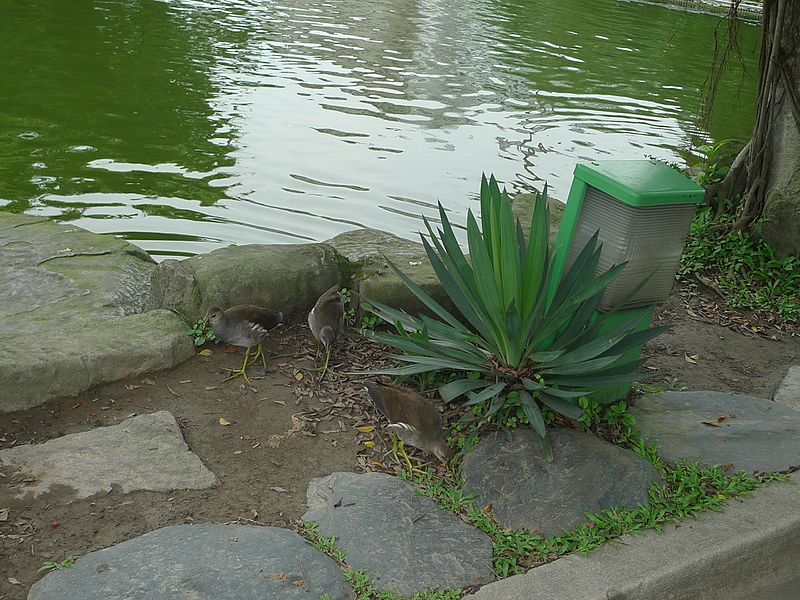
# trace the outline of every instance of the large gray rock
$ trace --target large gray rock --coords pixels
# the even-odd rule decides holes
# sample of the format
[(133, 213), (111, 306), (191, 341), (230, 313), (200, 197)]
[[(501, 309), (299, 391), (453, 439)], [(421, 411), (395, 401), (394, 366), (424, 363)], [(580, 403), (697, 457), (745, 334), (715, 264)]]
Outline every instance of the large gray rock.
[(706, 465), (731, 465), (734, 471), (777, 471), (800, 465), (800, 412), (778, 403), (750, 396), (711, 391), (694, 392), (667, 392), (645, 396), (631, 409), (643, 438), (658, 443), (659, 454), (670, 463), (684, 458), (694, 460)]
[(774, 397), (775, 401), (785, 405), (796, 410), (800, 410), (800, 365), (790, 366), (786, 375), (780, 385)]
[(553, 461), (545, 461), (530, 429), (516, 429), (510, 441), (501, 433), (493, 434), (480, 442), (464, 461), (465, 493), (475, 494), (475, 502), (479, 507), (491, 503), (494, 516), (501, 525), (513, 529), (524, 529), (547, 537), (572, 529), (586, 521), (585, 513), (597, 513), (607, 508), (618, 507), (633, 508), (648, 501), (648, 487), (659, 479), (652, 465), (632, 452), (610, 444), (591, 434), (567, 429), (554, 429), (549, 432), (554, 454)]
[(159, 264), (152, 277), (152, 298), (149, 307), (173, 309), (193, 320), (202, 316), (212, 306), (228, 307), (239, 304), (256, 304), (283, 311), (286, 318), (303, 321), (321, 293), (345, 279), (343, 259), (327, 244), (305, 244), (299, 245), (279, 244), (275, 245), (246, 245), (218, 249), (208, 254), (199, 255), (183, 260), (166, 260)]
[(0, 213), (0, 340), (0, 412), (17, 410), (43, 403), (55, 397), (76, 394), (96, 384), (139, 373), (144, 369), (167, 369), (192, 355), (192, 344), (186, 333), (186, 326), (177, 315), (166, 313), (140, 315), (150, 296), (150, 278), (156, 264), (142, 249), (115, 237), (91, 233), (75, 226), (23, 215)]
[(408, 483), (381, 473), (360, 474), (339, 472), (311, 482), (307, 492), (309, 510), (302, 519), (316, 521), (323, 536), (335, 536), (337, 546), (345, 550), (348, 564), (355, 569), (365, 569), (375, 576), (375, 587), (380, 590), (391, 590), (405, 597), (432, 587), (443, 589), (458, 588), (486, 583), (494, 579), (492, 572), (492, 545), (489, 537), (458, 519), (455, 515), (440, 510), (431, 500), (418, 496)]
[(278, 528), (241, 525), (197, 524), (165, 527), (111, 547), (93, 552), (77, 560), (74, 568), (55, 570), (32, 586), (27, 600), (62, 600), (67, 597), (82, 600), (218, 600), (226, 598), (238, 600), (317, 599), (326, 595), (331, 600), (350, 600), (352, 591), (335, 562), (309, 545), (305, 540), (293, 532)]
[(9, 449), (0, 450), (0, 464), (6, 467), (5, 473), (21, 476), (16, 493), (21, 497), (30, 494), (36, 496), (46, 492), (53, 486), (65, 486), (75, 490), (75, 498), (85, 498), (97, 493), (110, 491), (115, 484), (125, 492), (137, 490), (167, 491), (175, 489), (201, 489), (218, 485), (218, 479), (188, 447), (174, 418), (169, 412), (161, 411), (131, 418), (118, 425), (98, 428), (57, 438), (41, 444), (16, 446)]
[(450, 311), (455, 310), (437, 277), (421, 243), (414, 242), (383, 231), (367, 228), (345, 232), (327, 242), (350, 262), (357, 276), (356, 284), (359, 295), (356, 300), (374, 300), (404, 311), (412, 315), (431, 312), (414, 295), (388, 265), (386, 258), (392, 261), (399, 269), (428, 294)]

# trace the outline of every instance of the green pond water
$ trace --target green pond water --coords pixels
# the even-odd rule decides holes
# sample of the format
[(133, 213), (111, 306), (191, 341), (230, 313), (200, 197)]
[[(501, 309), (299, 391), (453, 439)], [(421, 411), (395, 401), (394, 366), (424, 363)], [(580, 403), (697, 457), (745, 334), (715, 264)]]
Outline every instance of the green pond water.
[(440, 200), (456, 223), (464, 223), (467, 208), (475, 208), (481, 171), (493, 172), (513, 193), (541, 187), (546, 180), (554, 196), (565, 200), (576, 161), (654, 157), (679, 162), (694, 139), (747, 138), (752, 127), (759, 28), (742, 24), (740, 41), (744, 64), (732, 64), (722, 84), (709, 132), (695, 126), (701, 88), (707, 76), (719, 18), (615, 0), (282, 0), (273, 2), (242, 0), (108, 0), (102, 1), (24, 0), (0, 3), (0, 210), (51, 216), (97, 232), (121, 235), (160, 257), (184, 256), (235, 243), (287, 243), (323, 240), (358, 226), (378, 227), (412, 239)]

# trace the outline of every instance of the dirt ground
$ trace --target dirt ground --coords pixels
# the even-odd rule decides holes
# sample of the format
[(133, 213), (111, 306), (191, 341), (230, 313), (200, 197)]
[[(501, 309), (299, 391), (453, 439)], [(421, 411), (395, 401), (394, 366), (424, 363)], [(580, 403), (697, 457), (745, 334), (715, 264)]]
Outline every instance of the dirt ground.
[[(4, 416), (0, 425), (0, 448), (42, 442), (59, 436), (118, 423), (132, 415), (167, 410), (178, 420), (188, 445), (221, 480), (220, 487), (199, 491), (121, 493), (118, 489), (83, 500), (71, 501), (70, 490), (57, 490), (33, 499), (16, 500), (12, 491), (13, 473), (0, 473), (0, 600), (24, 600), (32, 583), (44, 575), (37, 571), (44, 561), (76, 557), (164, 526), (178, 523), (247, 521), (284, 526), (305, 512), (305, 493), (309, 480), (338, 470), (357, 471), (368, 468), (367, 461), (382, 446), (379, 436), (355, 428), (376, 424), (376, 416), (358, 377), (332, 374), (318, 385), (313, 370), (313, 347), (303, 327), (292, 327), (269, 345), (274, 354), (267, 372), (252, 366), (250, 385), (240, 379), (223, 382), (226, 370), (240, 366), (243, 354), (227, 352), (224, 346), (211, 346), (211, 356), (198, 355), (177, 368), (95, 388), (79, 396), (54, 401), (40, 407)], [(671, 330), (648, 344), (645, 353), (654, 384), (672, 388), (707, 389), (745, 393), (771, 398), (789, 366), (800, 362), (800, 337), (795, 333), (776, 329), (758, 317), (718, 310), (713, 298), (689, 286), (675, 292), (655, 320), (670, 325)], [(342, 370), (359, 370), (375, 364), (376, 349), (354, 333), (339, 346), (334, 362)], [(371, 440), (378, 444), (372, 450), (365, 448)]]

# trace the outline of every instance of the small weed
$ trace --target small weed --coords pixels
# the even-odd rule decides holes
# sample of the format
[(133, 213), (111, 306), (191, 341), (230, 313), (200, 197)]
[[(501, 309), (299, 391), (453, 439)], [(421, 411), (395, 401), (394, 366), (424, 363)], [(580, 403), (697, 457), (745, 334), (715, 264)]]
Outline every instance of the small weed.
[(74, 567), (74, 558), (68, 555), (64, 560), (60, 562), (48, 561), (44, 562), (37, 572), (48, 572), (61, 569), (70, 568)]
[(348, 326), (354, 326), (356, 319), (356, 307), (353, 298), (352, 290), (348, 288), (342, 288), (340, 293), (344, 302), (345, 310), (345, 320)]
[(217, 339), (213, 332), (207, 319), (204, 317), (195, 321), (187, 332), (187, 335), (191, 337), (195, 346), (198, 347), (212, 341), (216, 342)]
[(361, 325), (362, 329), (373, 330), (381, 323), (381, 319), (376, 315), (369, 311), (373, 308), (368, 302), (364, 302), (362, 306), (362, 314)]
[(325, 537), (319, 531), (317, 522), (312, 521), (303, 521), (300, 525), (300, 533), (317, 549), (323, 552), (337, 561), (342, 564), (346, 562), (346, 556), (344, 551), (340, 548), (336, 546), (335, 537)]

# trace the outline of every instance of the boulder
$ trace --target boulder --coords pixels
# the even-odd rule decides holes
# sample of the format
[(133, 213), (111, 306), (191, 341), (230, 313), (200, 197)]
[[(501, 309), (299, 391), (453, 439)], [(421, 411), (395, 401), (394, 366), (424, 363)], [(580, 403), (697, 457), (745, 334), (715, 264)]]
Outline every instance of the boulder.
[(70, 224), (61, 224), (41, 218), (0, 212), (0, 339), (4, 340), (0, 353), (0, 412), (19, 410), (40, 404), (56, 397), (80, 393), (93, 385), (152, 370), (168, 368), (192, 356), (193, 348), (184, 323), (178, 316), (164, 311), (142, 314), (150, 296), (150, 278), (156, 266), (151, 257), (141, 249), (119, 238), (92, 233)]
[(365, 569), (375, 577), (374, 585), (380, 591), (390, 590), (403, 596), (411, 596), (428, 588), (450, 589), (478, 585), (492, 581), (492, 543), (488, 536), (449, 513), (442, 511), (430, 500), (417, 495), (410, 484), (385, 474), (372, 472), (362, 474), (339, 472), (311, 482), (307, 494), (309, 510), (302, 519), (318, 522), (321, 535), (336, 537), (336, 545), (345, 551), (348, 564), (355, 569)]
[(239, 304), (255, 304), (283, 311), (287, 320), (304, 321), (320, 294), (332, 286), (344, 282), (346, 266), (337, 252), (327, 244), (303, 244), (299, 245), (280, 244), (276, 245), (249, 245), (228, 247), (182, 260), (165, 260), (157, 266), (152, 277), (152, 295), (149, 307), (175, 310), (192, 321), (203, 316), (210, 307), (217, 306), (224, 308)]
[(359, 295), (356, 300), (360, 302), (374, 300), (404, 311), (415, 316), (423, 312), (430, 315), (429, 310), (414, 295), (391, 269), (386, 259), (390, 260), (415, 283), (438, 302), (451, 311), (455, 311), (453, 306), (441, 285), (421, 243), (414, 242), (383, 231), (366, 228), (343, 233), (328, 241), (351, 265), (356, 275), (355, 287)]
[(239, 600), (301, 600), (324, 598), (331, 600), (351, 600), (353, 591), (334, 561), (308, 544), (301, 536), (284, 529), (246, 525), (192, 524), (165, 527), (79, 558), (73, 567), (53, 571), (32, 586), (27, 600), (62, 600), (66, 598), (85, 600), (169, 600), (182, 599), (213, 600), (232, 598)]
[(653, 466), (633, 452), (608, 443), (591, 434), (567, 429), (553, 429), (549, 431), (554, 457), (552, 461), (545, 460), (531, 430), (521, 428), (514, 431), (510, 440), (501, 433), (493, 434), (480, 442), (472, 452), (466, 456), (463, 467), (466, 494), (475, 494), (475, 505), (480, 506), (491, 505), (496, 520), (507, 529), (522, 529), (548, 537), (572, 529), (585, 522), (587, 513), (598, 513), (607, 508), (634, 508), (649, 501), (648, 489), (659, 477)]

